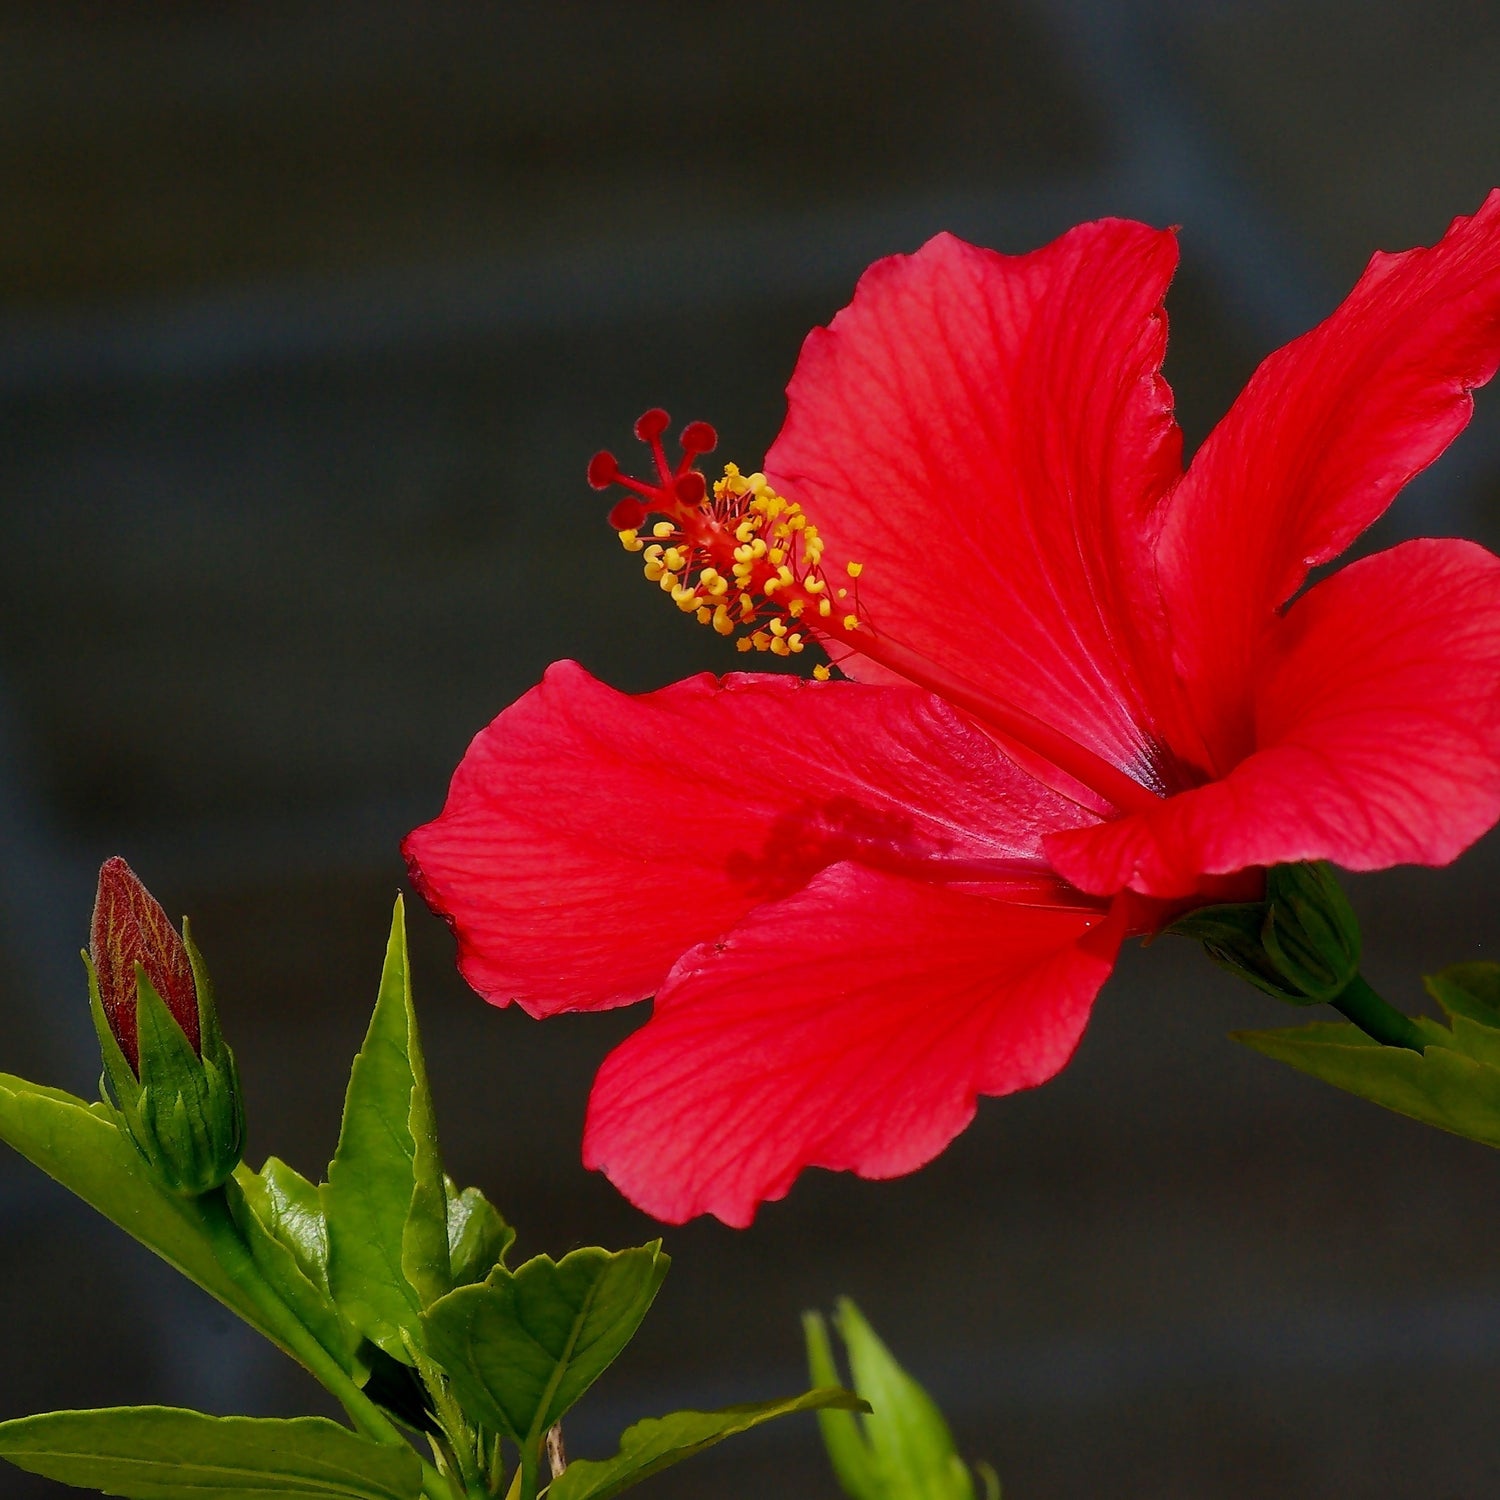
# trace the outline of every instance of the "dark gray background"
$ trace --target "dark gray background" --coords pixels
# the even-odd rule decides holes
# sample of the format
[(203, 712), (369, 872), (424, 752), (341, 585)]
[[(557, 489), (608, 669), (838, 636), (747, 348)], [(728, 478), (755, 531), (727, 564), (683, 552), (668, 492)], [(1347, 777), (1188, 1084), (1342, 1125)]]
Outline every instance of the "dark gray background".
[[(774, 432), (801, 336), (844, 303), (863, 264), (945, 228), (1015, 251), (1104, 212), (1183, 225), (1169, 368), (1190, 442), (1198, 441), (1263, 354), (1330, 310), (1372, 250), (1429, 242), (1500, 179), (1500, 9), (1484, 0), (898, 3), (894, 1), (45, 5), (0, 9), (0, 959), (0, 1066), (88, 1092), (95, 1069), (78, 960), (97, 862), (120, 851), (201, 936), (246, 1077), (254, 1160), (273, 1150), (314, 1173), (333, 1147), (339, 1095), (371, 1001), (404, 830), (434, 813), (468, 737), (563, 654), (632, 689), (739, 659), (640, 585), (581, 474), (648, 404), (717, 423), (727, 456), (755, 464)], [(1500, 1160), (1323, 1089), (1227, 1043), (1230, 1027), (1296, 1020), (1167, 942), (1125, 958), (1073, 1067), (1043, 1091), (995, 1103), (933, 1168), (886, 1186), (814, 1174), (745, 1234), (702, 1223), (666, 1235), (677, 1262), (651, 1322), (570, 1430), (584, 1453), (638, 1414), (791, 1391), (801, 1378), (797, 1312), (850, 1291), (952, 1413), (966, 1451), (995, 1461), (1012, 1497), (1484, 1496), (1500, 1478), (1493, 1391), (1500, 1374)], [(27, 1167), (0, 1160), (0, 1308), (7, 1334), (0, 1412), (145, 1400), (292, 1413), (317, 1397), (305, 1378)], [(577, 1164), (581, 1114), (593, 1066), (640, 1014), (534, 1022), (482, 1006), (455, 977), (446, 932), (421, 909), (412, 915), (420, 998), (451, 1168), (488, 1189), (520, 1227), (523, 1252), (642, 1240), (654, 1228)], [(1495, 949), (1494, 840), (1449, 869), (1357, 880), (1374, 979), (1411, 1006), (1419, 970)], [(1437, 532), (1500, 540), (1500, 402), (1486, 392), (1472, 428), (1373, 539)], [(658, 1495), (833, 1495), (805, 1420), (656, 1480)], [(8, 1475), (0, 1495), (45, 1492)]]

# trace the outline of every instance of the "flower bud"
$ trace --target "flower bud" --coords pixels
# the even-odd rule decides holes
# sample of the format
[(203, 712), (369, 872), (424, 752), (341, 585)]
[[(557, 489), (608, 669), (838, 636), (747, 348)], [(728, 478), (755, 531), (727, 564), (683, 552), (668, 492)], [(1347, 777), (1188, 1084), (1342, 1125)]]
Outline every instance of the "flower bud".
[(1328, 863), (1304, 862), (1272, 867), (1268, 872), (1265, 898), (1258, 902), (1203, 907), (1178, 920), (1169, 930), (1201, 941), (1209, 957), (1267, 993), (1292, 1004), (1309, 1005), (1334, 1002), (1358, 975), (1362, 940), (1357, 920)]
[(244, 1124), (235, 1063), (219, 1032), (211, 984), (185, 921), (180, 937), (161, 908), (123, 859), (114, 857), (101, 867), (88, 951), (83, 955), (90, 982), (91, 1007), (105, 1066), (100, 1090), (161, 1182), (175, 1192), (194, 1197), (222, 1185), (242, 1156)]

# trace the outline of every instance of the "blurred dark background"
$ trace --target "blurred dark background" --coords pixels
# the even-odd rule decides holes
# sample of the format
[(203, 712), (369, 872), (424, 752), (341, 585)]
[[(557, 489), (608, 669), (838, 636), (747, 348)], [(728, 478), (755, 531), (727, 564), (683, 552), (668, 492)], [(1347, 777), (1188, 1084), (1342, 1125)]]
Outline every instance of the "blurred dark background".
[[(341, 1089), (372, 998), (404, 830), (435, 813), (468, 737), (563, 655), (630, 689), (739, 659), (640, 586), (581, 475), (648, 404), (717, 423), (727, 456), (754, 465), (774, 434), (801, 337), (844, 303), (863, 264), (945, 228), (1014, 251), (1106, 212), (1183, 225), (1169, 368), (1190, 442), (1198, 441), (1263, 354), (1329, 311), (1373, 250), (1429, 242), (1500, 179), (1500, 7), (1428, 0), (1045, 0), (367, 4), (44, 4), (0, 9), (0, 636), (0, 1067), (89, 1093), (97, 1070), (78, 960), (98, 861), (122, 851), (174, 913), (191, 912), (247, 1082), (254, 1162), (272, 1150), (315, 1174), (333, 1147)], [(1295, 1021), (1168, 942), (1125, 961), (1072, 1068), (1040, 1092), (983, 1106), (978, 1123), (928, 1171), (885, 1186), (814, 1173), (745, 1234), (703, 1223), (667, 1233), (677, 1263), (651, 1321), (569, 1430), (574, 1451), (593, 1454), (637, 1415), (787, 1392), (801, 1381), (798, 1311), (849, 1291), (950, 1411), (966, 1451), (995, 1461), (1010, 1497), (1482, 1496), (1500, 1483), (1493, 1391), (1500, 1374), (1500, 1158), (1322, 1089), (1226, 1042), (1230, 1027)], [(317, 1398), (311, 1383), (111, 1228), (9, 1154), (0, 1163), (0, 1413), (145, 1400), (290, 1414)], [(593, 1066), (641, 1014), (535, 1022), (483, 1006), (454, 975), (446, 931), (420, 907), (412, 915), (420, 999), (450, 1167), (501, 1202), (528, 1252), (643, 1240), (654, 1228), (577, 1163), (582, 1111)], [(1448, 869), (1357, 880), (1374, 979), (1411, 1007), (1420, 970), (1495, 949), (1495, 840)], [(1500, 400), (1485, 392), (1474, 425), (1374, 538), (1453, 531), (1500, 543)], [(654, 1482), (656, 1494), (833, 1496), (808, 1420), (726, 1447)], [(53, 1493), (7, 1473), (0, 1495)]]

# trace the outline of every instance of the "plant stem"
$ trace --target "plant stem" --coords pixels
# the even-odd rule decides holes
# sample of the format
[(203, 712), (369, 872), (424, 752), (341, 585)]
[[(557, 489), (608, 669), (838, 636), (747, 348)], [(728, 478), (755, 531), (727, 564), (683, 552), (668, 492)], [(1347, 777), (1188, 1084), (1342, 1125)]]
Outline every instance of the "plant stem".
[[(410, 1446), (395, 1424), (374, 1404), (289, 1307), (262, 1274), (233, 1219), (222, 1187), (196, 1200), (219, 1263), (253, 1303), (263, 1331), (309, 1370), (340, 1403), (358, 1431), (375, 1441), (390, 1446)], [(453, 1500), (453, 1489), (433, 1465), (418, 1455), (423, 1471), (422, 1494), (430, 1500)]]
[(1394, 1008), (1374, 991), (1361, 975), (1357, 974), (1344, 991), (1330, 1003), (1365, 1033), (1384, 1045), (1402, 1047), (1419, 1052), (1424, 1050), (1426, 1043), (1420, 1030), (1412, 1020)]

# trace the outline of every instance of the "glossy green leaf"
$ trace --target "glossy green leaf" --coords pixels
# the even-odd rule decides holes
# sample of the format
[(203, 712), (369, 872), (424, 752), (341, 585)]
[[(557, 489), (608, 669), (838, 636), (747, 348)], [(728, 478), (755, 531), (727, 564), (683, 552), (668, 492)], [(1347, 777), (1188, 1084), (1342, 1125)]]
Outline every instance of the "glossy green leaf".
[(263, 1327), (253, 1304), (223, 1270), (213, 1252), (203, 1210), (198, 1201), (176, 1195), (159, 1186), (142, 1156), (103, 1104), (90, 1105), (69, 1094), (0, 1073), (0, 1136), (30, 1161), (258, 1328)]
[(402, 1332), (421, 1340), (420, 1311), (451, 1287), (446, 1196), (431, 1102), (413, 1005), (402, 902), (397, 901), (374, 1016), (352, 1071), (338, 1146), (322, 1193), (328, 1233), (328, 1281), (333, 1297), (355, 1327), (391, 1356), (408, 1362)]
[[(841, 1299), (834, 1319), (848, 1354), (854, 1390), (868, 1403), (868, 1415), (857, 1417), (847, 1410), (830, 1409), (819, 1411), (819, 1422), (834, 1471), (845, 1491), (857, 1500), (974, 1500), (974, 1483), (969, 1468), (958, 1455), (946, 1420), (927, 1393), (899, 1364), (850, 1299)], [(836, 1367), (823, 1320), (811, 1313), (804, 1318), (812, 1377), (821, 1385), (836, 1378)], [(992, 1475), (985, 1473), (987, 1489)]]
[(852, 1411), (869, 1409), (855, 1394), (836, 1387), (812, 1390), (793, 1398), (735, 1406), (715, 1411), (681, 1411), (634, 1424), (623, 1433), (618, 1455), (603, 1461), (575, 1460), (547, 1489), (548, 1500), (606, 1500), (650, 1476), (723, 1440), (779, 1417), (800, 1412), (836, 1408)]
[(572, 1251), (558, 1263), (539, 1255), (512, 1272), (497, 1268), (484, 1284), (459, 1288), (433, 1305), (425, 1316), (428, 1352), (447, 1373), (466, 1414), (521, 1444), (532, 1444), (571, 1407), (628, 1343), (656, 1295), (670, 1262), (657, 1241), (645, 1247), (613, 1253), (592, 1247)]
[(1491, 1146), (1500, 1146), (1500, 1068), (1480, 1059), (1490, 1048), (1482, 1033), (1488, 1030), (1456, 1014), (1452, 1033), (1428, 1019), (1417, 1021), (1429, 1043), (1421, 1054), (1403, 1047), (1382, 1046), (1349, 1024), (1323, 1023), (1296, 1028), (1236, 1033), (1234, 1038), (1257, 1051), (1368, 1100), (1415, 1119)]
[(41, 1414), (0, 1424), (0, 1456), (21, 1468), (68, 1484), (134, 1500), (379, 1500), (418, 1500), (422, 1483), (421, 1463), (413, 1449), (375, 1443), (323, 1418), (269, 1419), (212, 1416), (175, 1408), (141, 1407)]
[(259, 1175), (241, 1166), (225, 1188), (229, 1209), (262, 1275), (324, 1348), (335, 1357), (348, 1374), (360, 1369), (356, 1354), (361, 1338), (331, 1299), (326, 1280), (326, 1242), (316, 1188), (273, 1157)]
[(452, 1282), (455, 1288), (484, 1280), (496, 1266), (503, 1265), (505, 1255), (515, 1238), (515, 1232), (478, 1188), (471, 1187), (459, 1192), (454, 1182), (448, 1178), (448, 1240)]

